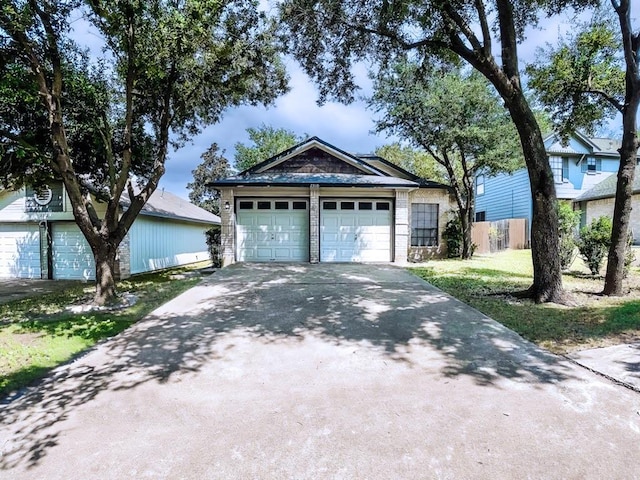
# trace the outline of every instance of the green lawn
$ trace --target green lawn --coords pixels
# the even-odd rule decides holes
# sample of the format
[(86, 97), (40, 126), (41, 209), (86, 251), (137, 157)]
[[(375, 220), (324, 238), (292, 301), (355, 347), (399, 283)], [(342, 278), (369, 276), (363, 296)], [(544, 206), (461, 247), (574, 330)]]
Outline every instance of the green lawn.
[(93, 296), (95, 286), (80, 284), (62, 292), (15, 301), (0, 305), (0, 398), (40, 378), (53, 368), (65, 362), (103, 339), (117, 334), (152, 311), (197, 283), (200, 278), (195, 269), (206, 264), (198, 264), (188, 268), (177, 269), (133, 277), (118, 283), (118, 292), (129, 292), (137, 297), (137, 302), (132, 306), (116, 311), (97, 311), (74, 314), (64, 309), (69, 305), (87, 303)]
[(628, 280), (629, 294), (619, 298), (611, 298), (598, 295), (603, 286), (603, 279), (587, 275), (588, 271), (580, 259), (574, 261), (571, 271), (563, 276), (563, 285), (570, 294), (572, 306), (552, 304), (536, 304), (528, 300), (517, 299), (509, 294), (526, 289), (530, 285), (532, 277), (530, 250), (509, 250), (501, 253), (486, 255), (478, 255), (470, 260), (438, 260), (410, 269), (413, 273), (472, 306), (517, 332), (526, 338), (557, 353), (636, 340), (640, 340), (640, 270), (635, 262)]

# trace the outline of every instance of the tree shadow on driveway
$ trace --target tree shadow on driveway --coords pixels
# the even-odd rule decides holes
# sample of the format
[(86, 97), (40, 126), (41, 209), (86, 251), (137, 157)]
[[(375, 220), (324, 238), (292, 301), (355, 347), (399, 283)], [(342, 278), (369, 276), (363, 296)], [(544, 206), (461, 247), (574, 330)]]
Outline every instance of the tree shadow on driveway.
[[(446, 377), (468, 376), (479, 386), (500, 389), (504, 380), (527, 383), (534, 386), (558, 383), (571, 377), (571, 367), (559, 358), (536, 347), (506, 328), (399, 268), (387, 266), (323, 264), (317, 265), (258, 265), (244, 264), (224, 269), (153, 313), (130, 329), (103, 343), (73, 363), (57, 370), (40, 385), (19, 398), (0, 406), (0, 443), (3, 447), (0, 470), (10, 470), (19, 466), (36, 467), (49, 448), (58, 444), (65, 427), (64, 422), (75, 409), (94, 400), (101, 392), (132, 389), (148, 382), (166, 383), (181, 375), (197, 373), (205, 366), (224, 358), (223, 338), (240, 333), (257, 342), (274, 344), (314, 336), (329, 344), (366, 346), (391, 361), (401, 362), (409, 368), (422, 368)], [(415, 352), (429, 352), (426, 358)]]

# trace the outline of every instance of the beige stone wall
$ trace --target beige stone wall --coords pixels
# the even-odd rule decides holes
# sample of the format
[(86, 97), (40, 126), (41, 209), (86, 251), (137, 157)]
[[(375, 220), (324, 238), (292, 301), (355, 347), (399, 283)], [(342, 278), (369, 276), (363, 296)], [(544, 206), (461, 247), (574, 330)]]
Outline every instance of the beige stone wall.
[[(440, 258), (446, 256), (446, 245), (443, 240), (442, 235), (449, 217), (449, 212), (455, 208), (455, 203), (447, 190), (441, 189), (428, 189), (422, 188), (409, 193), (408, 224), (409, 228), (408, 251), (408, 261), (413, 262), (421, 262), (433, 258)], [(438, 232), (438, 246), (430, 247), (410, 247), (411, 203), (434, 203), (439, 205)]]
[[(235, 262), (235, 222), (234, 199), (234, 188), (222, 188), (221, 191), (220, 215), (221, 219), (221, 245), (222, 267), (230, 265)], [(229, 209), (224, 208), (228, 201)]]
[[(586, 210), (586, 224), (590, 224), (593, 219), (603, 216), (613, 217), (614, 207), (614, 198), (608, 198), (604, 199), (594, 200), (586, 202), (586, 208), (584, 207), (585, 203), (582, 203), (582, 208)], [(633, 233), (635, 243), (640, 243), (640, 193), (632, 196), (632, 209), (630, 219), (631, 226)]]

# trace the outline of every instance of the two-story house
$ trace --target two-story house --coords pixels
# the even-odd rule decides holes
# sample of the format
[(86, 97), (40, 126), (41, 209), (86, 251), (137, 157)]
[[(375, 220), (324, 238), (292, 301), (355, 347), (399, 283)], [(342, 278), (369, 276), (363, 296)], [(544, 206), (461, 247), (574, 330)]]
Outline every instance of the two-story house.
[[(589, 138), (576, 131), (565, 144), (556, 133), (546, 136), (544, 141), (555, 182), (558, 199), (572, 201), (618, 171), (620, 159), (619, 154), (620, 140), (597, 138)], [(476, 194), (475, 221), (494, 221), (515, 218), (525, 218), (530, 229), (532, 214), (532, 197), (528, 174), (526, 167), (509, 174), (501, 174), (491, 177), (481, 173), (476, 176)]]

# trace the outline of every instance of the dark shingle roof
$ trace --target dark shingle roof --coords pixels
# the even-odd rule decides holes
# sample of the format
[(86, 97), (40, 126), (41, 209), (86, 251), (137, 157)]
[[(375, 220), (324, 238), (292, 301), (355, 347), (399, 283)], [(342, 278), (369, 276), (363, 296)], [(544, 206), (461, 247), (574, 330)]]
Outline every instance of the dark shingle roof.
[[(617, 182), (617, 174), (613, 174), (573, 200), (576, 201), (584, 201), (615, 197)], [(640, 167), (636, 167), (633, 188), (633, 193), (640, 193)]]
[(408, 180), (395, 177), (372, 175), (342, 174), (329, 173), (259, 173), (261, 174), (243, 175), (239, 175), (212, 182), (210, 186), (226, 186), (245, 185), (264, 186), (268, 185), (275, 186), (304, 186), (315, 184), (326, 186), (330, 185), (341, 186), (361, 186), (365, 187), (369, 186), (392, 187), (417, 187), (418, 183)]

